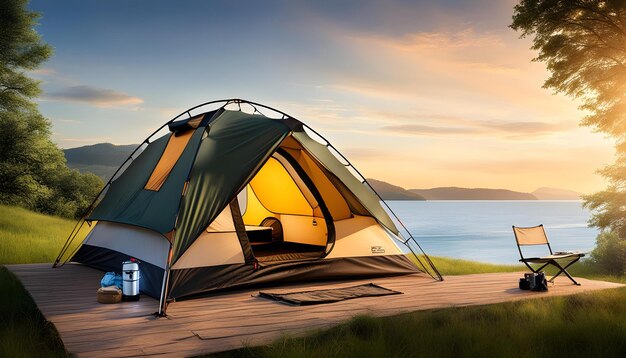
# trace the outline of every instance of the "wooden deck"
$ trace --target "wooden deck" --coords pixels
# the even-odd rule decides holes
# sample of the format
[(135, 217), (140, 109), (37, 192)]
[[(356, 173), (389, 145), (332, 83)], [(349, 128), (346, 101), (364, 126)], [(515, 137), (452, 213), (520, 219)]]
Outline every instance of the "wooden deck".
[(81, 357), (116, 356), (187, 356), (228, 350), (247, 345), (263, 345), (284, 334), (301, 335), (311, 330), (333, 326), (355, 315), (365, 313), (378, 316), (390, 315), (411, 311), (447, 307), (470, 306), (532, 298), (573, 294), (586, 291), (618, 287), (623, 285), (612, 283), (579, 279), (582, 286), (575, 286), (565, 279), (560, 279), (545, 293), (522, 291), (517, 288), (517, 282), (522, 273), (507, 273), (449, 276), (441, 283), (421, 275), (339, 282), (303, 284), (264, 290), (279, 291), (343, 287), (372, 282), (387, 288), (400, 291), (405, 294), (380, 297), (362, 298), (329, 304), (310, 306), (290, 306), (256, 296), (258, 288), (219, 294), (204, 298), (173, 303), (168, 307), (168, 318), (156, 318), (151, 315), (157, 310), (157, 301), (145, 296), (139, 301), (109, 305), (97, 304), (95, 294), (103, 273), (81, 265), (69, 264), (59, 269), (52, 269), (49, 264), (8, 265), (7, 267), (18, 276), (47, 319), (54, 323), (68, 351)]

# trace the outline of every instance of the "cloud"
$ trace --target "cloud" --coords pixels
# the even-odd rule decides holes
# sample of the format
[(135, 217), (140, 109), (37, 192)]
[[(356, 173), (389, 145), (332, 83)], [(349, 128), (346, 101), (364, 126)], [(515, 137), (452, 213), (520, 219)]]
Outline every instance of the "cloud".
[(105, 89), (84, 85), (69, 86), (59, 91), (47, 93), (44, 95), (44, 99), (55, 101), (65, 101), (89, 104), (97, 107), (106, 108), (126, 106), (136, 106), (144, 102), (141, 98), (128, 95), (124, 93), (109, 89)]
[(458, 126), (454, 127), (446, 126), (421, 125), (417, 124), (390, 125), (381, 127), (384, 131), (401, 135), (480, 135), (484, 136), (495, 135), (503, 135), (507, 139), (516, 139), (527, 138), (530, 136), (541, 136), (559, 133), (568, 129), (567, 126), (556, 124), (537, 122), (506, 122), (486, 121), (472, 126)]
[(434, 126), (424, 125), (404, 124), (406, 125), (397, 125), (383, 126), (381, 129), (385, 131), (400, 134), (424, 135), (437, 134), (462, 134), (475, 133), (477, 132), (475, 128), (449, 127), (438, 127)]
[(399, 50), (412, 52), (428, 50), (429, 51), (436, 51), (445, 50), (449, 51), (453, 49), (463, 50), (480, 47), (498, 47), (505, 46), (501, 38), (491, 33), (477, 33), (471, 28), (467, 28), (456, 32), (419, 32), (408, 34), (396, 39), (386, 37), (374, 36), (370, 37), (370, 41), (376, 41)]
[(305, 120), (310, 120), (316, 124), (335, 125), (339, 123), (345, 123), (349, 118), (349, 110), (344, 104), (336, 103), (332, 100), (322, 99), (312, 99), (307, 102), (279, 102), (276, 106), (276, 108), (281, 108), (284, 112), (294, 116), (294, 117)]
[[(530, 136), (543, 136), (562, 132), (577, 128), (575, 123), (566, 122), (554, 123), (538, 121), (492, 120), (474, 120), (452, 115), (435, 114), (431, 115), (418, 115), (407, 113), (391, 113), (379, 112), (378, 116), (385, 118), (394, 118), (397, 124), (386, 125), (381, 127), (384, 132), (402, 135), (443, 135), (459, 135), (498, 136), (510, 139), (528, 138)], [(421, 123), (405, 123), (409, 121)]]
[(520, 122), (524, 117), (533, 120), (546, 115), (558, 120), (578, 120), (583, 114), (575, 109), (579, 103), (561, 95), (553, 96), (541, 86), (547, 73), (543, 64), (531, 61), (535, 54), (528, 50), (530, 39), (520, 40), (515, 32), (506, 28), (495, 31), (477, 30), (469, 25), (465, 29), (440, 31), (417, 31), (396, 36), (366, 32), (336, 32), (336, 39), (341, 45), (350, 66), (341, 66), (331, 73), (326, 87), (345, 98), (409, 105), (413, 107), (429, 108), (444, 106), (451, 106), (461, 112), (471, 112), (472, 116), (485, 119), (487, 112), (516, 113)]
[(83, 122), (79, 120), (67, 119), (57, 119), (56, 121), (64, 123), (81, 123)]
[[(540, 186), (572, 187), (580, 191), (602, 184), (593, 171), (611, 156), (611, 148), (585, 128), (578, 127), (577, 122), (585, 113), (577, 110), (578, 102), (562, 95), (554, 95), (541, 87), (548, 74), (543, 63), (530, 61), (537, 54), (530, 49), (531, 39), (518, 39), (519, 34), (508, 28), (513, 1), (472, 4), (454, 2), (451, 7), (435, 2), (415, 2), (424, 11), (422, 4), (431, 4), (431, 11), (411, 13), (404, 4), (395, 8), (393, 2), (377, 2), (381, 8), (371, 12), (369, 6), (347, 9), (339, 15), (332, 7), (322, 14), (331, 19), (316, 27), (326, 38), (329, 49), (324, 52), (335, 56), (315, 57), (310, 73), (318, 75), (312, 79), (324, 89), (324, 93), (314, 92), (321, 98), (331, 98), (346, 107), (346, 111), (335, 111), (322, 122), (315, 116), (302, 116), (343, 152), (366, 176), (384, 179), (405, 187), (446, 186), (504, 187), (528, 191)], [(353, 16), (365, 8), (372, 17)], [(586, 143), (588, 152), (571, 149)], [(407, 156), (398, 161), (397, 154)]]
[(157, 109), (157, 113), (161, 116), (167, 118), (171, 118), (181, 113), (183, 109), (176, 107), (162, 107)]
[(389, 158), (390, 155), (393, 155), (393, 152), (388, 151), (362, 147), (349, 147), (342, 150), (342, 154), (351, 160), (373, 160)]
[[(514, 78), (527, 75), (530, 59), (526, 43), (518, 40), (509, 33), (479, 32), (470, 27), (460, 31), (438, 32), (421, 32), (409, 33), (399, 37), (393, 37), (358, 33), (346, 34), (342, 37), (345, 43), (353, 52), (363, 56), (373, 52), (377, 54), (376, 58), (364, 57), (361, 61), (367, 63), (367, 67), (376, 69), (373, 74), (382, 78), (386, 84), (416, 84), (415, 80), (421, 80), (420, 86), (424, 86), (423, 80), (431, 86), (438, 83), (444, 88), (454, 84), (469, 88), (476, 86), (481, 88), (486, 85), (485, 80), (498, 80)], [(483, 81), (474, 81), (482, 77)]]
[(94, 143), (111, 142), (112, 138), (108, 136), (104, 136), (102, 137), (87, 137), (83, 138), (67, 137), (62, 137), (58, 138), (58, 141), (64, 142), (79, 143)]
[(38, 68), (40, 69), (31, 70), (30, 73), (34, 75), (38, 75), (49, 76), (54, 75), (56, 74), (56, 70), (49, 68)]
[(476, 159), (461, 161), (452, 161), (440, 163), (438, 167), (442, 170), (449, 170), (465, 172), (494, 173), (503, 173), (507, 174), (512, 173), (528, 172), (529, 168), (538, 171), (546, 172), (549, 171), (565, 171), (579, 162), (567, 161), (556, 158), (509, 158), (500, 160), (480, 160)]

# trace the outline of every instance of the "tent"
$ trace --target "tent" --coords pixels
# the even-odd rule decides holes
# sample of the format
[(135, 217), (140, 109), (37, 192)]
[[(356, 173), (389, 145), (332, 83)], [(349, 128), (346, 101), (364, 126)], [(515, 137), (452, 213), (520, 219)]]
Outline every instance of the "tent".
[[(385, 276), (423, 272), (438, 280), (442, 278), (428, 257), (410, 234), (405, 239), (390, 216), (391, 211), (360, 174), (333, 146), (305, 124), (284, 113), (253, 102), (233, 99), (206, 103), (189, 110), (168, 122), (142, 143), (112, 177), (68, 239), (55, 263), (55, 267), (70, 260), (107, 271), (120, 271), (121, 262), (133, 257), (141, 261), (141, 290), (146, 294), (159, 299), (161, 314), (168, 302), (204, 294), (221, 289), (281, 282)], [(81, 244), (71, 251), (72, 243), (85, 223), (92, 227)], [(276, 115), (266, 117), (259, 109)]]

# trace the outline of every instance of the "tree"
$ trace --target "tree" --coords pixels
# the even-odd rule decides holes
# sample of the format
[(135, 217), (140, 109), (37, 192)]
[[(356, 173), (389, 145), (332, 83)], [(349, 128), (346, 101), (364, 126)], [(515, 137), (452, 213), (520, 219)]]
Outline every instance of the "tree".
[(0, 116), (0, 163), (0, 202), (4, 204), (17, 205), (35, 209), (51, 195), (51, 190), (48, 186), (49, 179), (57, 173), (64, 162), (63, 155), (49, 139), (49, 123), (41, 116), (33, 111), (1, 111)]
[(64, 155), (49, 138), (49, 122), (40, 115), (31, 111), (27, 113), (3, 111), (0, 115), (0, 170), (0, 203), (12, 205), (18, 205), (46, 213), (75, 218), (83, 213), (96, 195), (103, 184), (101, 179), (92, 173), (81, 174), (74, 170), (67, 168)]
[(39, 83), (25, 75), (24, 70), (34, 70), (52, 54), (52, 48), (42, 42), (40, 36), (33, 28), (39, 15), (26, 9), (28, 0), (5, 0), (0, 3), (0, 110), (7, 111), (14, 111), (33, 110), (34, 104), (28, 100), (40, 94)]
[(595, 211), (589, 224), (600, 228), (602, 232), (598, 238), (598, 247), (591, 255), (599, 264), (606, 256), (607, 248), (624, 251), (613, 257), (620, 257), (621, 274), (626, 268), (626, 0), (522, 0), (514, 9), (512, 28), (521, 32), (521, 37), (533, 36), (532, 49), (537, 50), (539, 55), (533, 60), (544, 62), (550, 74), (543, 86), (582, 100), (581, 108), (587, 113), (581, 123), (614, 138), (616, 142), (616, 162), (602, 169), (600, 173), (608, 182), (607, 188), (600, 192), (586, 196), (584, 205)]
[(0, 6), (0, 203), (27, 207), (41, 212), (73, 217), (80, 216), (102, 185), (102, 180), (91, 174), (80, 174), (67, 168), (64, 155), (50, 139), (50, 122), (39, 113), (36, 104), (31, 100), (40, 93), (39, 83), (28, 76), (24, 71), (37, 69), (52, 53), (51, 47), (43, 43), (34, 28), (39, 15), (27, 10), (27, 0), (2, 0)]

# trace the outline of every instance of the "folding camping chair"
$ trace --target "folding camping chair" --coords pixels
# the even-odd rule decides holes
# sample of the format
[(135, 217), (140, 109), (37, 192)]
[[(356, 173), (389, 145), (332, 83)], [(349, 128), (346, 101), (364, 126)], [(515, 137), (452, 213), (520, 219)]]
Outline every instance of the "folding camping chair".
[[(556, 277), (563, 273), (576, 285), (581, 285), (565, 270), (586, 255), (584, 253), (564, 252), (553, 253), (545, 231), (542, 225), (532, 227), (519, 227), (513, 226), (513, 230), (521, 259), (519, 261), (525, 264), (532, 272), (537, 273), (547, 266), (552, 265), (560, 270), (548, 281), (553, 282)], [(527, 246), (530, 245), (547, 245), (550, 255), (541, 257), (535, 257), (525, 258), (522, 251), (521, 246)], [(539, 268), (535, 269), (529, 263), (538, 264), (542, 264)], [(557, 260), (566, 262), (568, 263), (564, 266)]]

